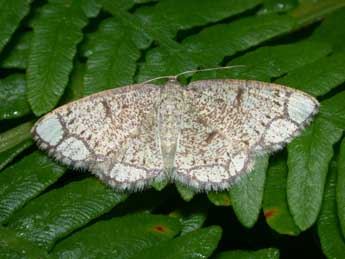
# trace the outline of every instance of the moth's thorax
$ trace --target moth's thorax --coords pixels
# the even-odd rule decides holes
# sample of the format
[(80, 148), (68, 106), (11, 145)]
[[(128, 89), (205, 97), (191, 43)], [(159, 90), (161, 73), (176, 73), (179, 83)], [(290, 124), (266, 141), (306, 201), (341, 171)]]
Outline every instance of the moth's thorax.
[(175, 80), (170, 80), (161, 88), (159, 104), (157, 109), (158, 125), (158, 136), (160, 147), (162, 157), (165, 171), (170, 173), (174, 166), (175, 156), (180, 134), (182, 124), (183, 106), (184, 108), (183, 91), (182, 86)]

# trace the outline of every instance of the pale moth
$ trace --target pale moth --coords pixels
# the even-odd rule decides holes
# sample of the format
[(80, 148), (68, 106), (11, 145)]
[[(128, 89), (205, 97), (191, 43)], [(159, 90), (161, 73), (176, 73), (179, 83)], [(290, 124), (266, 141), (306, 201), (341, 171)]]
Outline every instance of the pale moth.
[(319, 108), (318, 101), (306, 93), (280, 85), (256, 81), (240, 80), (208, 80), (194, 81), (183, 87), (177, 80), (177, 76), (170, 76), (162, 87), (149, 82), (125, 86), (101, 92), (64, 105), (43, 116), (32, 128), (32, 133), (40, 148), (46, 151), (59, 162), (76, 168), (90, 171), (116, 190), (138, 191), (155, 183), (167, 180), (185, 185), (197, 191), (218, 191), (230, 188), (239, 178), (253, 169), (255, 157), (278, 150), (295, 137), (309, 124)]

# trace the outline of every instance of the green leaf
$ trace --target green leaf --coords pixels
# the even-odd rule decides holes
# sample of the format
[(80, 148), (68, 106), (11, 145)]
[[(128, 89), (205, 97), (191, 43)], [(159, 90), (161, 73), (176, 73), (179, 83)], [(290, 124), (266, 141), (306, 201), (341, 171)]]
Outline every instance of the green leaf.
[(17, 236), (15, 232), (9, 229), (0, 226), (0, 258), (5, 259), (34, 259), (41, 258), (39, 259), (49, 258), (47, 253), (28, 241)]
[(116, 1), (110, 0), (98, 0), (99, 3), (101, 3), (102, 7), (106, 10), (112, 13), (113, 8), (115, 11), (117, 8), (123, 10), (128, 10), (134, 6), (137, 0), (120, 0)]
[(345, 244), (344, 240), (342, 236), (337, 215), (336, 200), (336, 181), (337, 179), (336, 164), (337, 163), (333, 162), (330, 167), (330, 173), (328, 181), (325, 189), (325, 193), (323, 199), (323, 203), (319, 218), (317, 224), (317, 230), (321, 245), (322, 250), (325, 255), (329, 258), (344, 258)]
[(15, 211), (22, 207), (29, 200), (35, 197), (50, 185), (57, 181), (57, 179), (63, 175), (66, 170), (53, 162), (44, 155), (38, 152), (35, 152), (30, 155), (25, 157), (25, 158), (9, 167), (0, 174), (0, 222), (6, 221), (13, 213)]
[[(330, 44), (313, 41), (309, 39), (295, 43), (283, 45), (261, 47), (245, 54), (232, 60), (226, 65), (235, 67), (223, 70), (217, 70), (199, 73), (195, 74), (192, 79), (197, 80), (213, 78), (228, 78), (260, 80), (270, 82), (272, 78), (276, 78), (282, 76), (288, 72), (296, 69), (316, 61), (329, 54), (332, 50)], [(243, 65), (246, 67), (236, 67), (238, 65)]]
[(345, 104), (344, 100), (345, 96), (345, 91), (343, 91), (328, 99), (322, 102), (322, 105), (320, 111), (320, 116), (333, 124), (337, 127), (342, 129), (345, 130)]
[(294, 139), (288, 146), (288, 165), (289, 171), (288, 176), (287, 189), (288, 201), (289, 207), (295, 222), (301, 230), (305, 230), (312, 226), (315, 222), (319, 213), (322, 201), (322, 197), (329, 163), (333, 155), (333, 145), (338, 142), (342, 135), (342, 130), (334, 126), (322, 118), (318, 117), (311, 125), (310, 127), (306, 129), (302, 135)]
[(331, 44), (314, 41), (308, 39), (300, 42), (290, 44), (273, 46), (267, 46), (259, 48), (251, 52), (248, 52), (242, 56), (239, 57), (232, 60), (228, 65), (246, 65), (244, 72), (247, 74), (259, 75), (263, 74), (271, 77), (272, 78), (280, 77), (290, 71), (304, 66), (304, 65), (312, 63), (331, 53)]
[(16, 37), (16, 34), (14, 37), (11, 42), (11, 49), (10, 49), (4, 53), (2, 53), (3, 56), (0, 61), (0, 67), (9, 69), (11, 68), (22, 69), (26, 69), (30, 46), (33, 34), (32, 32), (27, 32), (20, 34)]
[(20, 21), (26, 16), (29, 11), (30, 0), (13, 0), (9, 1), (5, 0), (0, 0), (0, 29), (1, 27), (0, 36), (0, 52), (9, 40), (12, 35), (19, 25)]
[(340, 228), (342, 232), (344, 240), (345, 238), (345, 139), (343, 139), (343, 140), (340, 147), (340, 151), (337, 162), (337, 175), (336, 192), (337, 212), (339, 219)]
[(333, 97), (325, 100), (321, 104), (321, 110), (320, 115), (309, 128), (305, 131), (303, 135), (294, 140), (288, 147), (289, 155), (288, 164), (289, 168), (288, 183), (288, 200), (291, 212), (297, 225), (303, 230), (309, 228), (315, 221), (321, 206), (323, 189), (325, 184), (329, 163), (333, 155), (333, 145), (338, 142), (341, 137), (342, 133), (345, 128), (344, 121), (344, 114), (345, 106), (344, 101), (345, 92), (341, 92)]
[(31, 112), (29, 105), (26, 99), (26, 82), (25, 78), (23, 74), (12, 74), (4, 79), (0, 80), (0, 104), (1, 102), (0, 111), (0, 120), (18, 118), (28, 114)]
[(33, 144), (33, 141), (30, 139), (28, 139), (5, 151), (0, 153), (0, 171), (4, 168), (10, 163), (12, 162), (14, 158), (22, 152)]
[(184, 54), (183, 57), (174, 52), (169, 52), (164, 48), (156, 48), (148, 52), (146, 56), (146, 62), (141, 68), (139, 75), (140, 81), (152, 78), (155, 76), (168, 74), (172, 75), (176, 73), (197, 67), (197, 65), (202, 65), (208, 67), (212, 67), (221, 62), (224, 57), (234, 55), (237, 51), (242, 51), (259, 44), (274, 37), (289, 31), (293, 28), (294, 20), (287, 16), (268, 15), (264, 16), (252, 17), (240, 19), (229, 24), (221, 24), (208, 27), (197, 34), (189, 37), (181, 43), (184, 50), (175, 50)]
[(89, 51), (93, 54), (89, 55), (87, 66), (87, 71), (85, 75), (85, 84), (84, 95), (88, 95), (100, 91), (113, 88), (117, 86), (121, 86), (131, 84), (136, 70), (136, 61), (140, 58), (140, 53), (138, 48), (133, 40), (133, 35), (128, 27), (129, 26), (124, 26), (114, 18), (110, 18), (101, 23), (99, 30), (93, 36), (92, 47)]
[(148, 3), (152, 2), (156, 2), (159, 0), (135, 0), (133, 1), (137, 4)]
[(143, 259), (148, 258), (146, 259), (163, 258), (167, 259), (174, 258), (184, 259), (201, 258), (205, 258), (209, 257), (216, 248), (221, 236), (221, 228), (216, 226), (205, 228), (194, 231), (170, 241), (162, 242), (156, 246), (146, 249), (132, 257), (130, 259), (138, 258)]
[(63, 93), (68, 82), (69, 75), (72, 69), (73, 61), (76, 51), (76, 47), (82, 38), (82, 29), (86, 24), (86, 19), (79, 5), (75, 1), (68, 4), (58, 3), (49, 3), (42, 8), (39, 19), (34, 24), (34, 32), (28, 64), (27, 77), (27, 84), (28, 100), (32, 109), (36, 115), (41, 115), (49, 111), (55, 107)]
[(86, 64), (84, 63), (79, 62), (75, 62), (75, 65), (71, 73), (70, 78), (69, 84), (68, 84), (64, 95), (62, 98), (62, 102), (65, 103), (79, 99), (83, 97), (84, 89), (84, 76), (86, 72)]
[(96, 0), (80, 0), (80, 4), (82, 8), (83, 11), (87, 17), (91, 18), (96, 17), (99, 13), (101, 8), (101, 4)]
[(205, 221), (207, 217), (207, 212), (205, 211), (196, 211), (198, 212), (193, 212), (188, 215), (181, 218), (180, 220), (182, 225), (182, 229), (180, 234), (181, 236), (186, 235), (186, 234), (201, 228)]
[(157, 191), (152, 189), (143, 192), (133, 193), (128, 197), (124, 203), (121, 203), (114, 208), (111, 213), (116, 216), (120, 216), (128, 214), (137, 213), (151, 213), (155, 211), (163, 205), (167, 203), (171, 197), (171, 189), (167, 188), (162, 191)]
[(299, 26), (304, 26), (310, 24), (319, 20), (326, 15), (332, 12), (345, 6), (345, 1), (343, 0), (301, 0), (299, 6), (291, 12), (291, 15), (297, 18), (298, 18), (298, 22)]
[(263, 202), (263, 207), (264, 215), (269, 226), (280, 234), (297, 235), (301, 232), (294, 222), (289, 210), (287, 200), (286, 190), (287, 186), (287, 167), (285, 159), (281, 157), (272, 161), (267, 172), (265, 188)]
[(207, 203), (205, 205), (204, 200), (205, 199), (194, 199), (194, 200), (188, 203), (184, 204), (182, 208), (181, 207), (174, 211), (170, 213), (169, 212), (169, 216), (179, 218), (182, 228), (180, 235), (181, 236), (186, 235), (186, 234), (201, 228), (207, 218), (208, 212), (209, 207)]
[(258, 14), (262, 15), (262, 14), (281, 13), (283, 13), (292, 10), (296, 7), (298, 6), (298, 0), (265, 0), (263, 4), (263, 5), (258, 12)]
[[(232, 9), (218, 7), (215, 5), (204, 2), (203, 8), (196, 8), (192, 1), (189, 4), (184, 1), (165, 1), (156, 5), (156, 8), (150, 10), (155, 14), (148, 14), (144, 8), (144, 12), (138, 11), (135, 15), (131, 15), (123, 10), (128, 9), (135, 3), (132, 1), (127, 1), (126, 4), (118, 1), (105, 0), (101, 0), (103, 7), (113, 15), (117, 19), (125, 24), (128, 24), (132, 30), (144, 32), (147, 38), (155, 39), (169, 51), (175, 50), (171, 53), (183, 59), (183, 54), (178, 52), (183, 49), (174, 41), (168, 37), (175, 36), (173, 31), (171, 34), (171, 31), (177, 28), (173, 25), (179, 23), (179, 29), (186, 29), (196, 25), (201, 25), (205, 23), (213, 21), (214, 22), (244, 11), (253, 7), (263, 0), (245, 0), (240, 3), (221, 0), (218, 2), (227, 6), (231, 5)], [(161, 12), (168, 12), (175, 17), (170, 18), (174, 22), (166, 22), (168, 15), (161, 16)], [(194, 12), (198, 11), (198, 15), (190, 15), (190, 12)], [(212, 16), (209, 11), (212, 7)], [(183, 20), (183, 22), (180, 22), (176, 19)], [(200, 2), (198, 2), (198, 7), (200, 7)]]
[(196, 193), (194, 191), (187, 187), (178, 183), (175, 184), (178, 191), (181, 196), (185, 201), (189, 202), (193, 198)]
[(324, 95), (337, 86), (344, 82), (345, 82), (345, 52), (340, 53), (332, 55), (333, 56), (323, 58), (311, 64), (306, 65), (296, 70), (291, 72), (284, 77), (276, 81), (281, 84), (293, 87), (308, 93), (315, 96), (319, 96)]
[(169, 183), (167, 179), (164, 179), (158, 182), (153, 182), (151, 185), (155, 190), (160, 191), (164, 189), (168, 184)]
[(181, 227), (177, 219), (165, 216), (146, 214), (135, 214), (122, 217), (116, 217), (109, 220), (101, 221), (94, 224), (89, 227), (75, 233), (57, 244), (54, 248), (51, 254), (57, 258), (64, 258), (68, 255), (69, 258), (115, 258), (120, 259), (129, 258), (142, 250), (156, 245), (162, 242), (173, 238), (180, 231)]
[(142, 8), (138, 10), (135, 14), (140, 17), (145, 24), (155, 30), (160, 32), (164, 36), (172, 38), (180, 31), (189, 29), (194, 27), (216, 22), (228, 18), (245, 11), (251, 9), (261, 3), (263, 0), (244, 0), (240, 1), (234, 0), (218, 0), (216, 5), (211, 1), (205, 1), (193, 0), (185, 1), (167, 0), (158, 2), (154, 7)]
[(31, 122), (27, 122), (20, 125), (5, 132), (0, 134), (0, 153), (4, 152), (10, 149), (11, 149), (26, 140), (31, 139), (31, 136), (30, 131), (33, 125), (33, 123)]
[(229, 192), (225, 191), (221, 192), (208, 192), (207, 195), (208, 198), (214, 205), (219, 206), (230, 206), (231, 204), (231, 198)]
[(223, 252), (219, 254), (214, 258), (217, 259), (279, 259), (279, 257), (280, 253), (278, 249), (274, 248), (268, 248), (255, 251), (234, 250), (232, 251)]
[(103, 214), (125, 199), (127, 195), (114, 193), (113, 191), (96, 180), (92, 178), (88, 178), (83, 180), (70, 183), (61, 188), (55, 189), (41, 196), (27, 204), (24, 208), (17, 212), (9, 221), (9, 227), (17, 231), (19, 235), (31, 241), (44, 248), (49, 249), (59, 239), (67, 235), (76, 229), (86, 224), (91, 220)]
[(326, 17), (326, 18), (322, 23), (314, 32), (312, 37), (317, 40), (319, 41), (323, 41), (331, 43), (335, 51), (344, 51), (345, 49), (344, 43), (343, 39), (345, 38), (345, 8), (343, 8), (339, 10)]
[[(294, 24), (294, 20), (287, 16), (269, 15), (257, 16), (240, 19), (229, 24), (221, 24), (212, 26), (205, 29), (199, 33), (190, 37), (183, 41), (183, 47), (187, 50), (189, 55), (195, 58), (199, 56), (198, 60), (202, 59), (204, 64), (212, 65), (217, 64), (226, 56), (234, 55), (236, 52), (245, 50), (249, 48), (257, 45), (278, 35), (285, 33), (291, 30)], [(217, 37), (217, 41), (213, 40)]]
[(242, 225), (249, 228), (253, 226), (256, 222), (258, 218), (262, 204), (263, 195), (266, 175), (266, 171), (268, 166), (268, 155), (264, 155), (256, 158), (255, 166), (253, 171), (243, 176), (243, 178), (235, 185), (230, 189), (230, 193), (232, 205), (235, 213)]

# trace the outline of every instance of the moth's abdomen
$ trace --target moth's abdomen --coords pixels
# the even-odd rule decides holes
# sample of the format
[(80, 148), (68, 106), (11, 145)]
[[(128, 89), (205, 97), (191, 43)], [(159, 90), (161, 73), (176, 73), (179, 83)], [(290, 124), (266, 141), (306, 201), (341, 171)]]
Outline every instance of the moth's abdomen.
[(158, 136), (160, 147), (164, 168), (166, 172), (170, 172), (174, 167), (175, 156), (178, 144), (181, 129), (182, 121), (182, 117), (183, 99), (182, 90), (179, 85), (174, 85), (168, 84), (163, 87), (161, 91), (161, 96), (157, 112), (158, 114)]

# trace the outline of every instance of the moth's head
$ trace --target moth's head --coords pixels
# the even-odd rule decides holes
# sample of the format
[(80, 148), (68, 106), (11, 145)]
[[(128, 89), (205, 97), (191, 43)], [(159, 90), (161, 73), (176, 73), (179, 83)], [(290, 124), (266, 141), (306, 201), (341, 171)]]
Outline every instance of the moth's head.
[(181, 86), (180, 82), (178, 81), (176, 76), (170, 76), (172, 77), (168, 77), (168, 79), (164, 85), (165, 90), (169, 91), (180, 90)]

